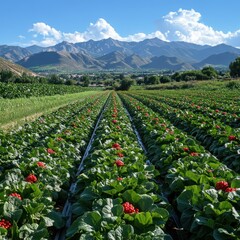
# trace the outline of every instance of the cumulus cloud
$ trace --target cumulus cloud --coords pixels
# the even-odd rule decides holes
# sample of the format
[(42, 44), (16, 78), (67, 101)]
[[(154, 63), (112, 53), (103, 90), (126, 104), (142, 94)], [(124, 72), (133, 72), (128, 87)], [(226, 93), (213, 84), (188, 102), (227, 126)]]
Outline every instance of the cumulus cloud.
[(180, 9), (176, 12), (171, 12), (163, 17), (162, 27), (168, 30), (168, 38), (171, 40), (176, 40), (194, 43), (199, 44), (204, 44), (215, 45), (219, 43), (225, 42), (225, 40), (229, 37), (231, 33), (224, 33), (221, 31), (216, 31), (211, 27), (204, 24), (200, 22), (201, 18), (201, 14), (193, 9), (189, 10)]
[(76, 31), (71, 33), (62, 32), (42, 22), (34, 23), (32, 28), (29, 31), (33, 33), (33, 37), (38, 38), (38, 45), (49, 46), (54, 45), (62, 41), (67, 41), (72, 43), (88, 41), (89, 39), (98, 40), (110, 38), (123, 41), (141, 41), (145, 39), (155, 38), (156, 37), (165, 41), (183, 41), (198, 44), (216, 45), (222, 43), (224, 43), (239, 47), (240, 39), (240, 29), (234, 32), (229, 32), (225, 33), (222, 31), (218, 31), (209, 26), (208, 26), (201, 22), (201, 14), (193, 9), (189, 10), (181, 9), (175, 12), (170, 12), (161, 19), (158, 30), (151, 33), (134, 33), (128, 36), (120, 36), (114, 28), (104, 19), (100, 18), (94, 23), (90, 23), (89, 27), (83, 32)]
[(121, 38), (117, 32), (115, 30), (107, 21), (102, 18), (100, 18), (95, 24), (91, 23), (86, 32), (84, 32), (84, 38), (89, 40), (90, 39), (98, 40), (103, 39), (109, 38), (110, 37), (117, 40), (121, 40)]
[(48, 44), (54, 43), (54, 44), (59, 41), (62, 40), (62, 35), (61, 31), (59, 31), (52, 27), (42, 22), (37, 22), (39, 23), (34, 23), (32, 29), (29, 30), (29, 32), (34, 32), (34, 35), (33, 35), (36, 39), (39, 35), (43, 36), (42, 45), (46, 46), (50, 46)]

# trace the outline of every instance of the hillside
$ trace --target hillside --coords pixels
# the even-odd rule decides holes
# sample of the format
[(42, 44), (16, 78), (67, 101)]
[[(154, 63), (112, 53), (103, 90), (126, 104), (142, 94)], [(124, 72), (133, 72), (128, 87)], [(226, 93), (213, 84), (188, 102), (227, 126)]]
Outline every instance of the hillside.
[(30, 69), (35, 69), (35, 70), (40, 72), (48, 70), (48, 71), (53, 72), (76, 71), (80, 71), (86, 69), (94, 69), (96, 70), (101, 67), (99, 62), (86, 54), (80, 53), (75, 54), (64, 51), (56, 52), (51, 51), (49, 52), (42, 52), (34, 54), (26, 58), (25, 58), (18, 62), (18, 64)]
[(228, 67), (230, 63), (231, 62), (235, 60), (239, 55), (235, 53), (229, 52), (223, 52), (225, 53), (215, 54), (214, 54), (210, 56), (202, 61), (198, 63), (193, 65), (195, 68), (199, 68), (200, 69), (205, 66), (207, 65), (218, 66)]
[(15, 64), (0, 57), (0, 71), (5, 70), (13, 72), (16, 75), (21, 76), (24, 72), (28, 75), (32, 76), (36, 76), (37, 74), (17, 64)]

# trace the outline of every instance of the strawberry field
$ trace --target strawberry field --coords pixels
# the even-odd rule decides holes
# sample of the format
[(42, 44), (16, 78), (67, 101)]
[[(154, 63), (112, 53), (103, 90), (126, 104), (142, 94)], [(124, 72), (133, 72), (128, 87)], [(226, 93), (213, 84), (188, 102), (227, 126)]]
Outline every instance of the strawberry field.
[(147, 91), (129, 92), (100, 92), (84, 99), (61, 108), (50, 114), (42, 116), (35, 121), (9, 133), (0, 133), (0, 239), (60, 239), (103, 239), (116, 240), (189, 239), (193, 240), (202, 239), (240, 239), (240, 101), (238, 93), (227, 97), (227, 93), (220, 96), (215, 93), (195, 92), (187, 95), (170, 92)]

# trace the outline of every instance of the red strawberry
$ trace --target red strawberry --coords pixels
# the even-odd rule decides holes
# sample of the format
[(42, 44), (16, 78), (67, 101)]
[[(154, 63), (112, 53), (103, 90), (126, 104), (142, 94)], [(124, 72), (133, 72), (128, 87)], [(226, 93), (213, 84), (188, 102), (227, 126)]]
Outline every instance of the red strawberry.
[(228, 182), (224, 181), (219, 181), (221, 182), (217, 182), (215, 187), (217, 191), (218, 190), (223, 190), (227, 189), (229, 185), (228, 186)]
[(20, 194), (16, 193), (11, 193), (9, 196), (15, 197), (21, 200), (22, 200), (22, 198)]
[(124, 162), (120, 160), (116, 160), (115, 163), (118, 167), (124, 166)]
[(37, 182), (38, 179), (37, 178), (34, 174), (29, 174), (28, 177), (27, 176), (25, 180), (30, 183), (34, 183)]

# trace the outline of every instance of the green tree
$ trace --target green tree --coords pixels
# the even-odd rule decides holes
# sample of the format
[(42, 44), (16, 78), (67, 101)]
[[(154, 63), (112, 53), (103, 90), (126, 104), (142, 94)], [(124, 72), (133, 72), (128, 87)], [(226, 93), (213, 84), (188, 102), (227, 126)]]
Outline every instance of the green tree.
[(202, 73), (208, 77), (208, 79), (213, 79), (218, 77), (218, 74), (216, 70), (211, 66), (208, 66), (204, 67), (201, 71)]
[(134, 82), (135, 81), (130, 78), (123, 78), (125, 79), (121, 80), (120, 85), (117, 90), (121, 90), (125, 91), (129, 90), (132, 85), (133, 85)]
[(144, 82), (146, 85), (159, 84), (159, 77), (155, 75), (151, 75), (153, 76), (145, 76), (144, 78)]
[(236, 61), (231, 62), (229, 66), (230, 72), (231, 77), (240, 77), (240, 57), (239, 57), (234, 60)]
[(0, 81), (3, 82), (11, 82), (11, 81), (13, 77), (13, 73), (10, 71), (6, 70), (2, 70), (0, 74)]
[(82, 78), (83, 85), (84, 87), (88, 87), (90, 83), (90, 79), (88, 75), (83, 75)]
[(58, 76), (56, 74), (52, 74), (54, 75), (51, 75), (48, 81), (49, 83), (56, 84), (63, 84), (64, 83), (63, 79), (62, 79)]
[(160, 82), (163, 83), (167, 83), (171, 82), (171, 77), (167, 76), (161, 76), (160, 78)]

